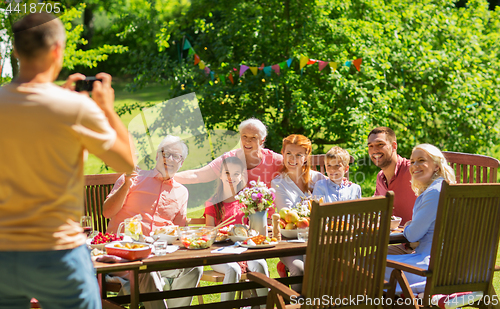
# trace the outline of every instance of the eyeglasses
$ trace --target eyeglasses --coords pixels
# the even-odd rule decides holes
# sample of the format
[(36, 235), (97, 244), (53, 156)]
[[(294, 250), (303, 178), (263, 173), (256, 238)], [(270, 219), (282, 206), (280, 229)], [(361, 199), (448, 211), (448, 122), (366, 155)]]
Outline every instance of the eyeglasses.
[(171, 153), (162, 151), (162, 155), (164, 159), (169, 159), (171, 157), (173, 161), (178, 162), (180, 162), (182, 159), (182, 155), (177, 154), (175, 153)]

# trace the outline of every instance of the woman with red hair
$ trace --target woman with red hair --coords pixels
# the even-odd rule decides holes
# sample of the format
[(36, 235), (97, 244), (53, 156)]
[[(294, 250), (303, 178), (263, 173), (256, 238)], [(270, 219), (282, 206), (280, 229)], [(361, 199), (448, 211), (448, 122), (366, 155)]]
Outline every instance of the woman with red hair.
[[(323, 174), (310, 170), (310, 157), (312, 150), (312, 145), (310, 140), (304, 135), (293, 134), (283, 139), (283, 143), (281, 152), (283, 156), (283, 165), (279, 175), (271, 181), (271, 186), (276, 190), (275, 194), (276, 196), (275, 203), (278, 211), (284, 207), (290, 207), (300, 202), (302, 197), (310, 196), (316, 182), (327, 178)], [(304, 267), (304, 256), (293, 256), (280, 258), (283, 263), (287, 266), (292, 276), (299, 276), (303, 275)], [(296, 291), (300, 291), (301, 285), (293, 285), (292, 288)]]

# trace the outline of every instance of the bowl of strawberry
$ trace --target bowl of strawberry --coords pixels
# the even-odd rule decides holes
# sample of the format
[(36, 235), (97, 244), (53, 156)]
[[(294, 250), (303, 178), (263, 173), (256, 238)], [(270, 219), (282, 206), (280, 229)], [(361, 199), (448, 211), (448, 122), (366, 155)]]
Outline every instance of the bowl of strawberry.
[(104, 250), (106, 244), (116, 241), (120, 241), (123, 240), (123, 236), (118, 236), (117, 234), (111, 233), (107, 233), (103, 234), (102, 232), (98, 232), (98, 234), (94, 236), (94, 237), (87, 240), (87, 244), (89, 248), (94, 249)]

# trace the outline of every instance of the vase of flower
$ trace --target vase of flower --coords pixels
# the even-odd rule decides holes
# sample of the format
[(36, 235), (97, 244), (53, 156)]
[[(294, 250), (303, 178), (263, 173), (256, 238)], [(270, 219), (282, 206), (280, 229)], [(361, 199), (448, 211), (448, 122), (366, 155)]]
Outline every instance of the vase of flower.
[(265, 211), (259, 211), (249, 215), (249, 228), (255, 230), (260, 234), (258, 235), (263, 235), (268, 236), (267, 219), (267, 210), (263, 210)]
[(259, 232), (259, 235), (265, 235), (267, 238), (267, 217), (268, 209), (274, 206), (274, 202), (275, 198), (274, 189), (268, 187), (259, 179), (258, 181), (250, 180), (250, 187), (245, 188), (238, 193), (235, 197), (240, 203), (244, 205), (241, 210), (249, 220), (249, 227)]

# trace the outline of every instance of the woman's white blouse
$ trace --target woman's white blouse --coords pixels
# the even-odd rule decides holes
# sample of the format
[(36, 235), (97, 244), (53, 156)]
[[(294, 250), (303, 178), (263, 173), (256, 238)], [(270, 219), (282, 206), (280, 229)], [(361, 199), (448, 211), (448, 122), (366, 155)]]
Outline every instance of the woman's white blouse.
[(271, 181), (271, 187), (276, 190), (275, 195), (276, 196), (275, 203), (278, 211), (284, 207), (290, 207), (301, 201), (301, 197), (306, 197), (310, 195), (314, 188), (314, 186), (319, 180), (326, 179), (326, 176), (316, 171), (310, 170), (310, 177), (311, 181), (308, 190), (311, 191), (307, 194), (302, 192), (296, 184), (292, 181), (288, 175), (284, 174), (279, 175)]

